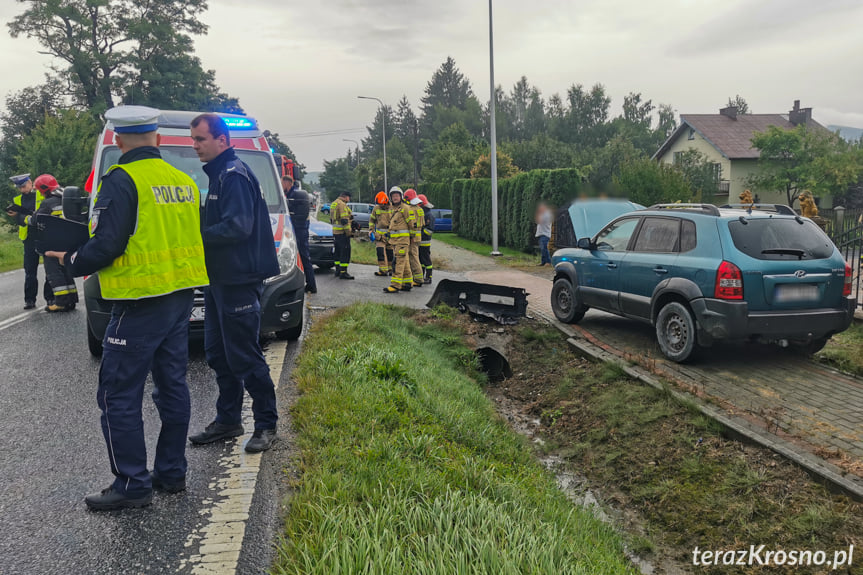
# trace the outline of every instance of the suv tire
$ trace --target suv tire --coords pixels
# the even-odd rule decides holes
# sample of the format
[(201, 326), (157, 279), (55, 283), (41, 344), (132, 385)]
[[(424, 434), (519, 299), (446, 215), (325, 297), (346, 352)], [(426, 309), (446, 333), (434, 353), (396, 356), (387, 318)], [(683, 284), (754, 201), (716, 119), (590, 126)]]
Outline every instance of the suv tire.
[(696, 323), (690, 310), (680, 302), (672, 301), (663, 306), (657, 316), (655, 327), (657, 340), (663, 354), (670, 360), (680, 363), (690, 359), (697, 348), (697, 342)]
[(572, 284), (568, 279), (560, 278), (554, 282), (551, 297), (551, 301), (552, 309), (556, 318), (560, 321), (566, 323), (578, 323), (583, 317), (589, 308), (578, 301), (576, 293)]
[(95, 336), (88, 317), (87, 322), (87, 327), (88, 349), (92, 356), (97, 357), (101, 357), (103, 353), (103, 346), (102, 341)]
[(821, 338), (814, 339), (808, 342), (792, 342), (790, 348), (799, 353), (801, 352), (807, 356), (813, 355), (824, 348), (828, 341), (829, 337)]

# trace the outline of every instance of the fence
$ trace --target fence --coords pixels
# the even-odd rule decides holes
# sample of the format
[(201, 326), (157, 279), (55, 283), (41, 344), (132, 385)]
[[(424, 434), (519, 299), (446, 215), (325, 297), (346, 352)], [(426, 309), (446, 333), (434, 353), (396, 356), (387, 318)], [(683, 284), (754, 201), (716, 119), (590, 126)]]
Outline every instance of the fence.
[(863, 266), (863, 209), (846, 209), (842, 207), (830, 210), (820, 210), (820, 214), (826, 221), (825, 230), (851, 267), (852, 273), (852, 293), (856, 298), (859, 306), (863, 307)]

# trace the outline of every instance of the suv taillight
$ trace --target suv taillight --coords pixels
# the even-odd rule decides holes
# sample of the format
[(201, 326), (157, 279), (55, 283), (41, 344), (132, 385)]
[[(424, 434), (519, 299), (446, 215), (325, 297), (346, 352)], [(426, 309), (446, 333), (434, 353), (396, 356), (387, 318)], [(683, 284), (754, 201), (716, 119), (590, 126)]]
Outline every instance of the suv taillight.
[(843, 290), (843, 296), (851, 296), (852, 286), (852, 272), (851, 265), (847, 262), (845, 262), (845, 270)]
[(720, 265), (717, 271), (714, 297), (718, 299), (737, 300), (743, 299), (743, 285), (742, 274), (739, 268), (735, 265), (727, 261), (723, 261)]

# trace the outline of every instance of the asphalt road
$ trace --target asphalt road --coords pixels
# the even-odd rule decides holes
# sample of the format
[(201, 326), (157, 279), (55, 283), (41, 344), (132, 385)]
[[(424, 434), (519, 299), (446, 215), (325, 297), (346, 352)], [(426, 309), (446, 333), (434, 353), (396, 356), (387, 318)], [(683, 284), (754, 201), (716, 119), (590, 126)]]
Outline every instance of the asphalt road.
[[(229, 442), (188, 449), (187, 492), (175, 495), (156, 494), (152, 505), (146, 509), (103, 513), (88, 512), (83, 500), (85, 494), (105, 488), (113, 480), (100, 427), (95, 394), (99, 363), (87, 353), (84, 304), (75, 312), (50, 315), (40, 310), (23, 313), (23, 271), (0, 274), (0, 445), (0, 573), (6, 575), (170, 573), (192, 573), (193, 565), (182, 561), (197, 552), (195, 545), (185, 546), (189, 534), (200, 528), (207, 510), (219, 499), (211, 486), (221, 470), (220, 460), (231, 451)], [(270, 564), (271, 544), (278, 517), (279, 452), (287, 447), (283, 446), (264, 455), (237, 573), (256, 573)], [(199, 345), (193, 346), (188, 375), (192, 401), (191, 430), (199, 430), (213, 418), (216, 386)], [(144, 404), (144, 418), (150, 465), (158, 431), (158, 416), (150, 397), (152, 383), (148, 381)], [(288, 344), (280, 388), (280, 400), (291, 394), (290, 373), (299, 344)], [(267, 346), (286, 346), (284, 342), (273, 340)], [(283, 414), (283, 429), (290, 426)]]

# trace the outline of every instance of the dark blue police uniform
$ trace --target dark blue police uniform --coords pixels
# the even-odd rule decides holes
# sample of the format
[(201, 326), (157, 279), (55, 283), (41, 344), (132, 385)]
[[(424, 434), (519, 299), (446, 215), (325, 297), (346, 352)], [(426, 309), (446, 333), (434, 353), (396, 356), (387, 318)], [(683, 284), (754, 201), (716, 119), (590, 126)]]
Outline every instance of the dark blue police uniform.
[[(25, 303), (35, 303), (38, 290), (38, 269), (40, 257), (35, 248), (35, 234), (29, 232), (27, 237), (23, 242), (23, 267), (25, 272), (24, 295)], [(41, 192), (35, 189), (27, 194), (21, 194), (21, 206), (32, 213), (36, 212), (36, 195)], [(54, 301), (53, 291), (46, 275), (43, 287), (43, 296), (47, 304)], [(20, 226), (26, 226), (26, 214), (16, 214), (16, 223)]]
[[(186, 378), (188, 358), (188, 324), (193, 302), (193, 289), (184, 289), (167, 295), (137, 300), (119, 300), (114, 302), (110, 320), (103, 341), (104, 350), (99, 372), (98, 403), (102, 411), (101, 424), (108, 450), (115, 491), (131, 499), (144, 497), (152, 492), (151, 477), (148, 471), (142, 415), (143, 390), (147, 374), (152, 370), (154, 389), (152, 396), (162, 423), (155, 454), (153, 476), (166, 484), (177, 484), (184, 481), (187, 468), (185, 449), (190, 413), (190, 399)], [(130, 176), (122, 170), (114, 170), (103, 178), (93, 213), (97, 223), (92, 238), (76, 252), (65, 256), (64, 264), (73, 276), (89, 275), (111, 265), (114, 260), (125, 252), (130, 236), (135, 232), (138, 198), (136, 187)], [(119, 164), (161, 157), (157, 147), (134, 148), (120, 157)]]
[(229, 148), (203, 167), (209, 178), (209, 188), (205, 204), (202, 231), (207, 269), (211, 284), (205, 291), (205, 350), (207, 362), (215, 372), (219, 391), (215, 423), (232, 426), (240, 425), (244, 386), (252, 398), (255, 430), (275, 430), (278, 419), (275, 390), (259, 341), (261, 314), (260, 300), (263, 288), (262, 280), (280, 274), (267, 204), (262, 194), (260, 184), (249, 167), (236, 156), (233, 148)]
[(296, 184), (285, 194), (287, 201), (291, 222), (293, 227), (299, 254), (302, 263), (306, 281), (306, 291), (317, 292), (315, 276), (310, 256), (309, 239), (309, 226), (310, 202), (308, 194), (304, 191), (297, 188)]

